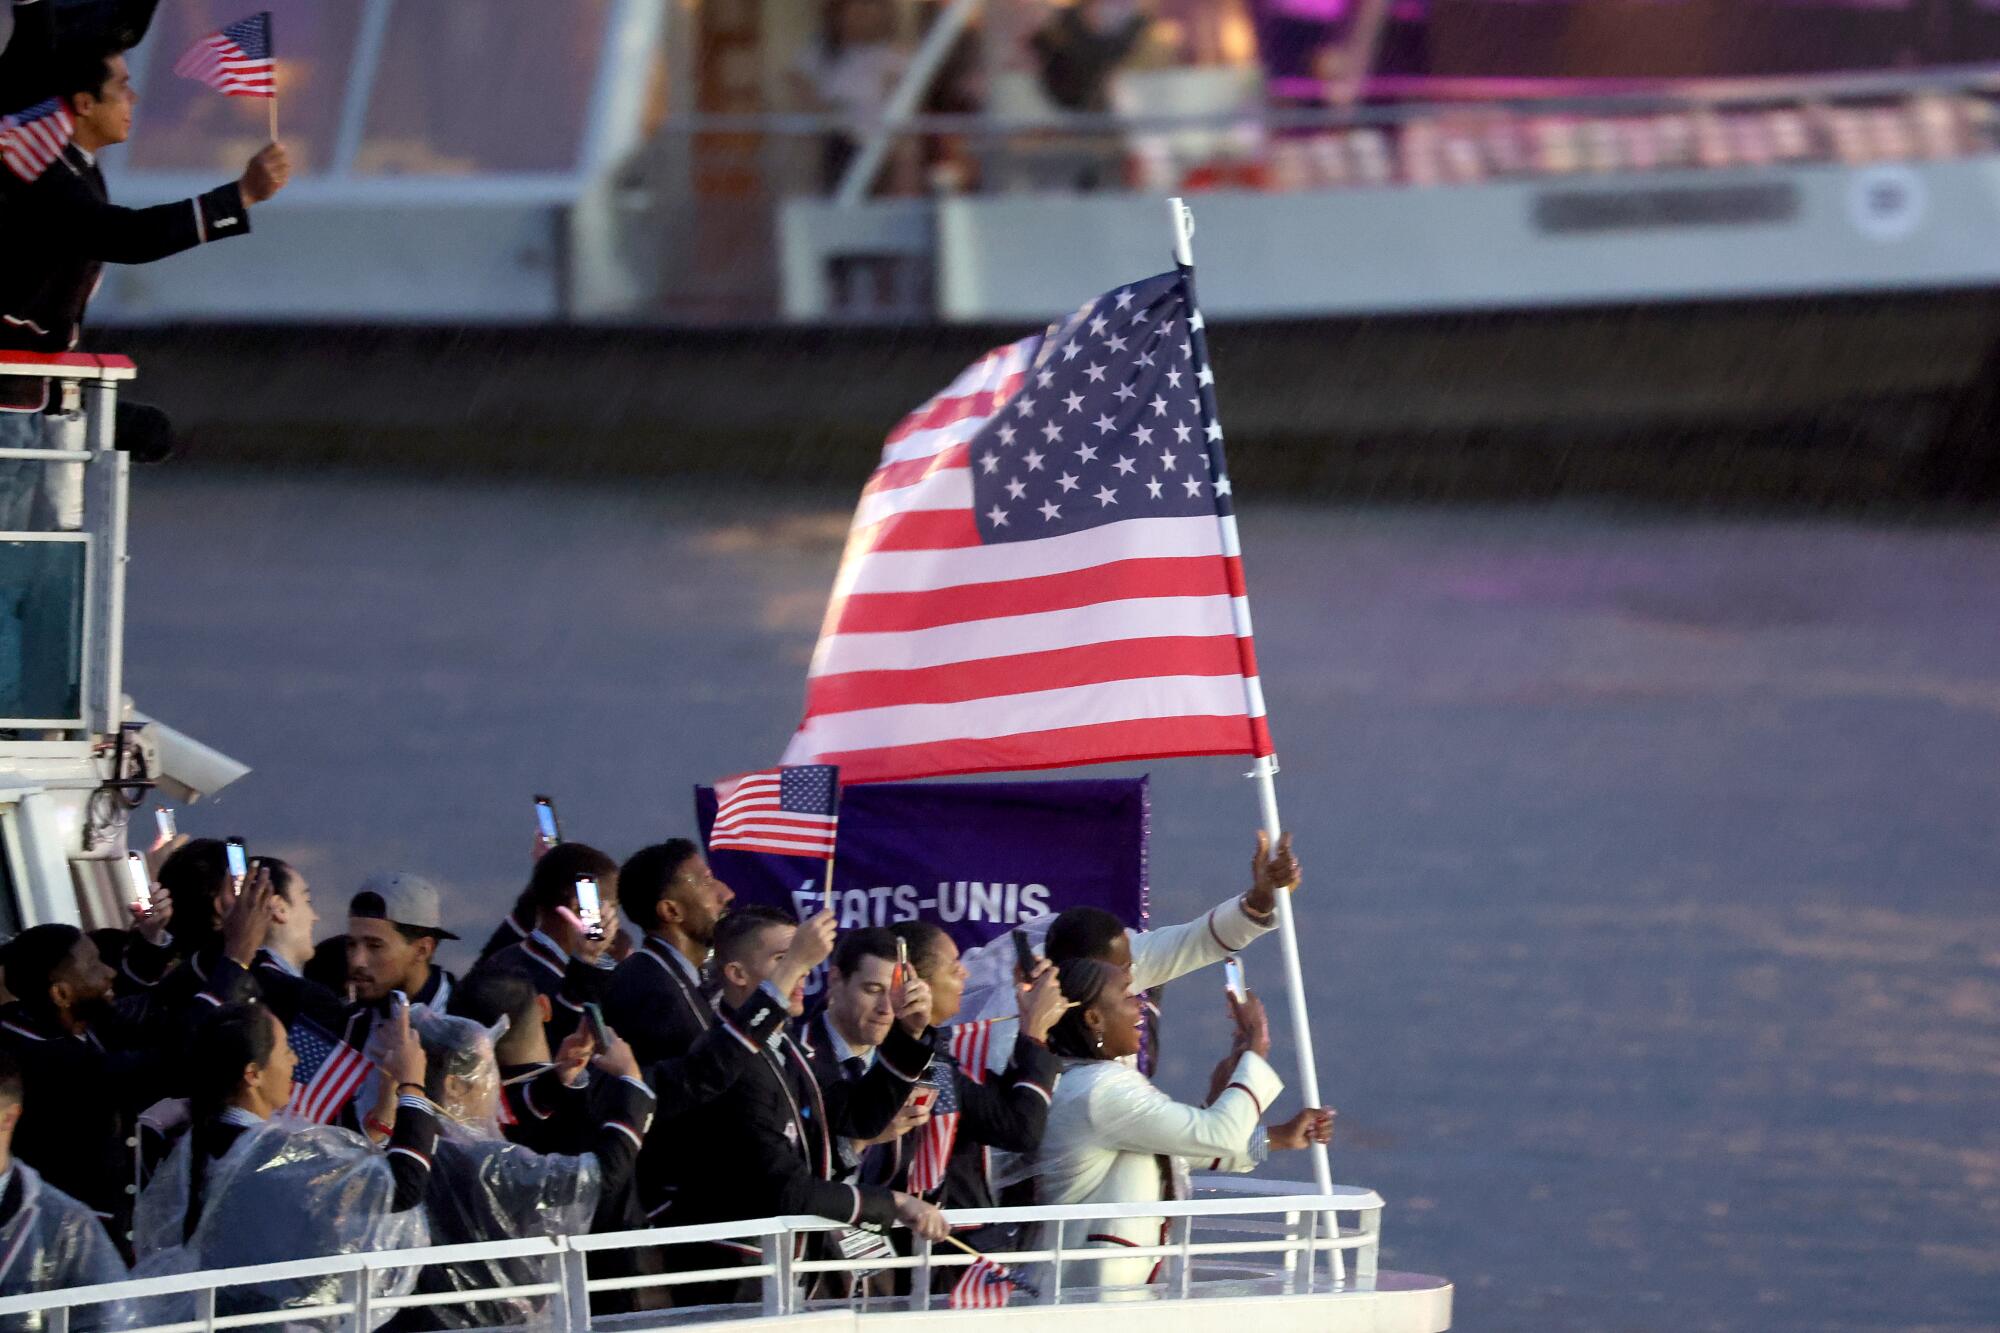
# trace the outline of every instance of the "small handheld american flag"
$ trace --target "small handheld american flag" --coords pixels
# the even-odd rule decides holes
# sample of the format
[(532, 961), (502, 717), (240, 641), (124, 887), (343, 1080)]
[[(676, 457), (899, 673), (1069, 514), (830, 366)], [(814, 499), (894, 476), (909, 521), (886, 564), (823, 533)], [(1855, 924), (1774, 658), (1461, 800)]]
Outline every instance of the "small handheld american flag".
[(302, 1015), (288, 1028), (288, 1037), (296, 1058), (293, 1092), (288, 1106), (292, 1114), (320, 1125), (332, 1121), (352, 1098), (374, 1067), (362, 1054)]
[[(961, 1115), (954, 1072), (950, 1062), (934, 1062), (924, 1079), (939, 1089), (930, 1119), (915, 1134), (907, 1184), (908, 1192), (926, 1198), (942, 1184), (954, 1148)], [(984, 1070), (993, 1024), (991, 1020), (958, 1025), (950, 1029), (950, 1054), (975, 1082), (984, 1082)]]
[(708, 842), (711, 850), (728, 849), (801, 857), (828, 858), (835, 852), (839, 769), (830, 765), (796, 765), (755, 772), (718, 782), (715, 788), (718, 805)]
[(950, 1309), (980, 1309), (1006, 1307), (1017, 1289), (1031, 1296), (1039, 1294), (1032, 1285), (982, 1254), (965, 1271), (950, 1293), (948, 1304)]
[(0, 159), (22, 182), (33, 183), (61, 153), (73, 129), (73, 117), (60, 98), (53, 98), (0, 119)]
[(201, 38), (183, 54), (174, 67), (176, 75), (200, 81), (226, 96), (275, 98), (277, 94), (270, 11), (262, 11)]

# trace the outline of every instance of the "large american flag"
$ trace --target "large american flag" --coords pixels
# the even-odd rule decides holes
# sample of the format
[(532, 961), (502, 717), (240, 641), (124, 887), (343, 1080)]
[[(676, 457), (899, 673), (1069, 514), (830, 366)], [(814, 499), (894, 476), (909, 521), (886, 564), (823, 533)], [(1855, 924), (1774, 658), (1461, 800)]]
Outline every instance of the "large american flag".
[(60, 98), (53, 98), (0, 119), (0, 159), (22, 182), (33, 183), (64, 150), (74, 126), (72, 114)]
[(718, 806), (708, 839), (710, 850), (729, 849), (794, 856), (824, 858), (833, 855), (836, 835), (836, 814), (840, 771), (832, 765), (796, 765), (750, 773), (715, 784)]
[[(962, 1113), (957, 1095), (955, 1074), (950, 1062), (938, 1061), (926, 1073), (924, 1081), (938, 1088), (930, 1119), (916, 1133), (907, 1182), (908, 1192), (927, 1197), (943, 1183), (955, 1143)], [(952, 1057), (973, 1081), (984, 1083), (993, 1019), (957, 1025), (951, 1028), (948, 1048)]]
[(288, 1028), (288, 1037), (296, 1059), (293, 1090), (289, 1105), (291, 1113), (314, 1123), (328, 1123), (338, 1115), (372, 1071), (373, 1065), (359, 1052), (302, 1015)]
[(857, 510), (808, 678), (805, 717), (784, 758), (839, 764), (850, 783), (1196, 754), (1271, 753), (1256, 669), (1202, 321), (1186, 273), (1168, 273), (1107, 294), (1043, 334), (991, 352), (895, 428)]
[(275, 64), (271, 36), (271, 12), (262, 11), (201, 38), (183, 54), (175, 66), (175, 74), (200, 81), (228, 96), (271, 98), (276, 96)]

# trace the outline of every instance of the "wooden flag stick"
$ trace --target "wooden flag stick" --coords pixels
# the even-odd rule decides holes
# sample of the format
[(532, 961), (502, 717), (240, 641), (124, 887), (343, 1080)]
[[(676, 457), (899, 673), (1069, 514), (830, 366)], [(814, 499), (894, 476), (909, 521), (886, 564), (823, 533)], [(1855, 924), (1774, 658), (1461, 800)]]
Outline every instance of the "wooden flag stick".
[(270, 142), (274, 143), (278, 142), (278, 101), (275, 92), (268, 100), (268, 126)]
[(976, 1258), (985, 1260), (990, 1263), (995, 1262), (955, 1236), (948, 1233), (944, 1238), (947, 1243)]

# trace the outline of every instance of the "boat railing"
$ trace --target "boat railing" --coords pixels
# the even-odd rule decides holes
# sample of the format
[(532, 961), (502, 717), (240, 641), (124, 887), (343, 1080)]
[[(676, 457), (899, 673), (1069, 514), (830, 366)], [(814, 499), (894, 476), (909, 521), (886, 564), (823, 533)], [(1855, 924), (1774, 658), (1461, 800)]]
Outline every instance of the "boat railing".
[[(802, 1238), (842, 1227), (821, 1217), (790, 1216), (596, 1235), (545, 1237), (345, 1255), (156, 1277), (0, 1298), (0, 1326), (38, 1315), (44, 1333), (80, 1333), (113, 1326), (123, 1333), (198, 1333), (310, 1323), (336, 1333), (367, 1333), (403, 1308), (517, 1299), (539, 1302), (535, 1328), (590, 1333), (592, 1296), (644, 1289), (672, 1290), (692, 1283), (757, 1280), (762, 1293), (758, 1305), (675, 1308), (661, 1314), (677, 1322), (751, 1315), (780, 1316), (854, 1305), (863, 1299), (808, 1300), (800, 1289), (813, 1274), (910, 1272), (909, 1297), (871, 1297), (864, 1311), (943, 1310), (949, 1297), (932, 1292), (935, 1271), (962, 1269), (976, 1260), (963, 1251), (914, 1240), (909, 1254), (852, 1258), (803, 1258)], [(1337, 1186), (1325, 1194), (1306, 1183), (1237, 1178), (1196, 1177), (1208, 1197), (1158, 1203), (1020, 1207), (950, 1212), (954, 1229), (998, 1223), (1033, 1224), (1033, 1249), (993, 1254), (995, 1261), (1034, 1274), (1034, 1293), (1015, 1292), (1011, 1305), (1087, 1304), (1105, 1296), (1180, 1301), (1210, 1294), (1327, 1295), (1375, 1290), (1383, 1199), (1369, 1189)], [(1085, 1247), (1095, 1224), (1137, 1218), (1165, 1218), (1163, 1243), (1115, 1250), (1116, 1257), (1159, 1261), (1161, 1279), (1141, 1288), (1099, 1288), (1091, 1280), (1105, 1249)], [(442, 1264), (547, 1259), (545, 1280), (471, 1289), (384, 1295), (385, 1275)], [(687, 1271), (592, 1276), (592, 1263), (611, 1253), (715, 1241), (758, 1247), (760, 1262)], [(237, 1311), (225, 1292), (276, 1283), (324, 1288), (326, 1299), (265, 1310)], [(596, 1316), (600, 1328), (619, 1316)]]

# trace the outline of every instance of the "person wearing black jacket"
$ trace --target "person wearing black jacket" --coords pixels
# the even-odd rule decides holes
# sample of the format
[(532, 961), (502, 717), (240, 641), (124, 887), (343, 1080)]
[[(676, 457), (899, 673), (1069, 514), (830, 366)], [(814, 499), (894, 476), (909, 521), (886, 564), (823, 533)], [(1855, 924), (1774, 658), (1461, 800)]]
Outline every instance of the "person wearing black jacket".
[[(997, 1076), (984, 1067), (983, 1056), (1006, 1029), (1006, 1019), (969, 1024), (964, 1031), (947, 1027), (958, 1014), (967, 974), (952, 937), (932, 922), (908, 921), (890, 927), (907, 945), (912, 966), (931, 988), (931, 1020), (953, 1038), (943, 1045), (926, 1081), (940, 1088), (939, 1108), (959, 1113), (949, 1127), (942, 1120), (872, 1150), (864, 1166), (864, 1177), (883, 1179), (950, 1210), (995, 1208), (999, 1204), (990, 1169), (992, 1152), (1032, 1153), (1041, 1143), (1062, 1061), (1047, 1046), (1048, 1034), (1065, 1009), (1056, 968), (1044, 958), (1032, 977), (1018, 982), (1019, 1013), (1009, 1062)], [(979, 1227), (967, 1239), (981, 1253), (1015, 1247), (1014, 1227)], [(963, 1270), (943, 1269), (936, 1274), (941, 1289), (956, 1281)], [(931, 1153), (941, 1149), (946, 1163), (941, 1176), (930, 1163)]]
[(241, 904), (230, 913), (216, 985), (188, 995), (192, 972), (141, 997), (113, 998), (113, 974), (90, 937), (63, 923), (32, 927), (8, 943), (3, 956), (8, 987), (19, 999), (0, 1013), (0, 1043), (15, 1052), (33, 1095), (33, 1108), (21, 1127), (16, 1150), (57, 1186), (99, 1212), (116, 1242), (126, 1243), (133, 1204), (134, 1142), (138, 1117), (151, 1103), (180, 1091), (185, 1075), (183, 1055), (189, 1036), (209, 1010), (256, 994), (242, 964), (254, 957), (268, 923), (269, 877), (259, 874), (246, 887)]
[[(619, 871), (618, 891), (623, 917), (647, 933), (640, 946), (617, 969), (602, 1004), (607, 1023), (626, 1037), (659, 1098), (659, 1132), (650, 1136), (639, 1167), (639, 1197), (648, 1221), (663, 1226), (678, 1182), (679, 1166), (688, 1156), (677, 1126), (682, 1117), (725, 1093), (759, 1057), (735, 1035), (744, 1032), (755, 1046), (766, 1042), (786, 1022), (786, 1005), (764, 1006), (760, 1023), (746, 1004), (720, 1015), (702, 990), (701, 969), (709, 955), (717, 927), (735, 896), (713, 873), (693, 842), (674, 839), (635, 852)], [(772, 998), (786, 997), (828, 954), (833, 927), (830, 914), (801, 931), (771, 987)]]
[(249, 970), (258, 991), (289, 1030), (300, 1016), (310, 1020), (330, 1036), (339, 1036), (346, 1018), (346, 1007), (339, 995), (304, 975), (303, 968), (313, 955), (313, 931), (318, 921), (308, 881), (293, 865), (275, 858), (257, 857), (252, 864), (267, 871), (272, 887), (269, 933)]
[[(56, 159), (30, 183), (9, 172), (0, 173), (0, 207), (4, 207), (10, 252), (20, 259), (0, 267), (0, 350), (63, 352), (77, 346), (85, 310), (106, 263), (148, 263), (203, 244), (249, 233), (249, 209), (275, 195), (289, 179), (290, 161), (283, 147), (273, 143), (256, 153), (239, 179), (190, 199), (141, 210), (111, 205), (96, 154), (129, 138), (135, 98), (125, 58), (114, 46), (94, 44), (60, 52), (54, 62), (53, 93), (68, 105), (74, 121), (70, 139)], [(46, 385), (24, 379), (6, 406), (29, 409), (47, 404)]]
[[(558, 1044), (581, 1024), (584, 1004), (601, 1000), (610, 983), (613, 963), (607, 952), (620, 927), (617, 906), (618, 866), (608, 855), (583, 843), (560, 843), (538, 859), (526, 893), (533, 906), (535, 927), (525, 940), (492, 953), (477, 964), (478, 968), (497, 966), (519, 969), (534, 979), (538, 991), (552, 1001), (548, 1040)], [(590, 938), (577, 917), (576, 881), (584, 876), (597, 880), (602, 909), (601, 938)]]
[[(880, 1186), (836, 1182), (835, 1135), (870, 1139), (888, 1127), (930, 1062), (927, 987), (912, 977), (899, 997), (898, 1018), (863, 1078), (821, 1089), (799, 1045), (784, 1033), (764, 1044), (753, 1044), (759, 1061), (725, 1093), (686, 1118), (680, 1140), (699, 1149), (689, 1154), (672, 1212), (676, 1226), (810, 1212), (870, 1231), (903, 1224), (937, 1240), (949, 1231), (939, 1210), (922, 1200)], [(798, 927), (788, 916), (764, 907), (748, 907), (730, 914), (716, 930), (714, 963), (725, 1008), (748, 1005), (751, 1020), (762, 1022), (764, 1008), (778, 1003), (762, 988), (781, 972)], [(758, 1247), (736, 1241), (683, 1246), (674, 1263), (681, 1270), (758, 1262)], [(724, 1280), (690, 1284), (675, 1303), (708, 1304), (752, 1299), (755, 1285)], [(787, 993), (784, 1007), (796, 1017), (803, 1009), (803, 977)]]

